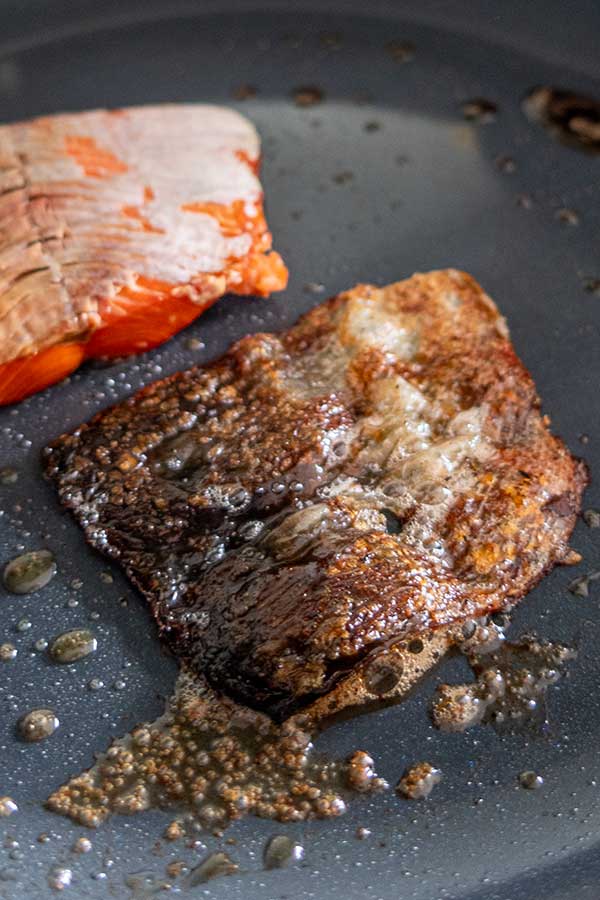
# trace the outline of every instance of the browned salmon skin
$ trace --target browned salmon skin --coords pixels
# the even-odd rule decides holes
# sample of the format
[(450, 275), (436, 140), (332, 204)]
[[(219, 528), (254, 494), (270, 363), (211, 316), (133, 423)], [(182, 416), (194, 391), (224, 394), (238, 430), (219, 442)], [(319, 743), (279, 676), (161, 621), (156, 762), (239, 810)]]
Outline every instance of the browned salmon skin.
[(386, 696), (395, 688), (387, 675), (412, 649), (443, 652), (449, 630), (468, 620), (511, 607), (556, 563), (576, 561), (568, 546), (587, 477), (585, 468), (550, 431), (530, 375), (516, 356), (503, 318), (479, 285), (465, 273), (449, 270), (424, 274), (381, 288), (362, 284), (313, 309), (286, 333), (246, 336), (219, 360), (160, 381), (58, 440), (48, 453), (47, 466), (64, 504), (73, 511), (93, 545), (117, 559), (148, 600), (161, 629), (176, 653), (223, 691), (277, 717), (318, 704), (319, 714), (364, 700), (375, 664)]
[(264, 217), (262, 188), (257, 176), (260, 149), (258, 135), (249, 121), (232, 110), (213, 106), (176, 104), (56, 115), (0, 126), (0, 404), (12, 403), (62, 378), (88, 357), (128, 355), (157, 346), (186, 325), (226, 292), (265, 296), (286, 286), (287, 270), (279, 255), (271, 251), (271, 237)]

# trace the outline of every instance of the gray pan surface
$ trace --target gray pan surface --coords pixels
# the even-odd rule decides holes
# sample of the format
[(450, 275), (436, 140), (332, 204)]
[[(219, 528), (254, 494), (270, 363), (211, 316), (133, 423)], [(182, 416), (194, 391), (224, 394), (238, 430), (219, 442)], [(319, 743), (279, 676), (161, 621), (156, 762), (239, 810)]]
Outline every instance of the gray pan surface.
[[(339, 755), (361, 746), (372, 751), (380, 773), (394, 784), (407, 763), (426, 758), (442, 767), (445, 778), (427, 802), (410, 805), (389, 792), (372, 800), (356, 799), (340, 820), (289, 826), (249, 818), (218, 839), (206, 835), (195, 849), (161, 840), (169, 812), (114, 818), (94, 834), (42, 809), (48, 792), (92, 762), (94, 753), (137, 723), (158, 716), (175, 680), (176, 665), (160, 646), (148, 611), (118, 571), (85, 546), (81, 531), (59, 508), (52, 489), (41, 477), (38, 452), (47, 441), (161, 375), (213, 357), (246, 332), (283, 328), (321, 298), (360, 281), (389, 282), (418, 271), (447, 266), (463, 267), (481, 281), (507, 317), (517, 350), (532, 372), (556, 431), (597, 471), (600, 467), (600, 296), (586, 289), (586, 280), (600, 277), (600, 159), (563, 146), (523, 116), (519, 100), (535, 84), (554, 84), (600, 97), (597, 37), (600, 32), (600, 5), (556, 3), (263, 4), (217, 3), (0, 3), (0, 119), (7, 121), (58, 110), (162, 101), (211, 101), (232, 104), (253, 119), (262, 134), (268, 214), (277, 246), (289, 264), (292, 278), (287, 292), (273, 300), (224, 299), (186, 331), (155, 352), (106, 368), (84, 368), (67, 382), (0, 414), (0, 465), (18, 468), (18, 482), (0, 486), (0, 562), (23, 550), (47, 546), (57, 554), (60, 572), (45, 590), (22, 598), (0, 592), (0, 640), (15, 642), (19, 655), (0, 669), (0, 793), (14, 797), (20, 812), (1, 821), (0, 898), (52, 897), (46, 878), (54, 866), (67, 866), (74, 875), (65, 897), (163, 896), (166, 864), (179, 858), (192, 866), (212, 849), (223, 848), (240, 864), (240, 874), (199, 886), (191, 896), (253, 900), (359, 898), (366, 900), (563, 900), (600, 898), (600, 658), (600, 583), (593, 584), (587, 600), (568, 593), (568, 581), (600, 564), (600, 532), (579, 523), (572, 543), (585, 557), (578, 569), (557, 570), (530, 595), (514, 615), (513, 633), (532, 629), (545, 637), (576, 643), (579, 653), (567, 679), (549, 693), (549, 727), (542, 733), (504, 737), (483, 726), (462, 734), (440, 734), (431, 727), (426, 710), (437, 682), (465, 678), (461, 660), (445, 661), (404, 704), (345, 722), (321, 736), (319, 745)], [(33, 643), (78, 625), (94, 628), (99, 652), (72, 666), (54, 667)], [(33, 706), (53, 706), (62, 723), (54, 736), (38, 745), (21, 744), (15, 737), (15, 720)], [(268, 837), (286, 831), (305, 845), (304, 863), (280, 872), (262, 871), (262, 851)], [(459, 105), (477, 95), (499, 103), (497, 122), (485, 125), (465, 123)], [(292, 88), (309, 84), (326, 92), (323, 104), (300, 110), (289, 99)], [(384, 49), (390, 39), (414, 43), (414, 58), (402, 65)], [(517, 775), (527, 768), (544, 775), (544, 786), (535, 792), (519, 788)], [(257, 86), (256, 98), (237, 102), (232, 93), (243, 83)], [(86, 833), (93, 849), (83, 856), (71, 852), (72, 841)], [(579, 225), (564, 224), (556, 215), (565, 206), (578, 212)], [(508, 156), (515, 160), (514, 172), (501, 171), (495, 160)], [(586, 494), (586, 507), (600, 506), (597, 484)], [(201, 351), (186, 348), (190, 335), (205, 342)], [(358, 825), (372, 830), (369, 839), (355, 839)], [(87, 688), (92, 677), (105, 683), (97, 692)], [(306, 288), (309, 281), (325, 286), (321, 295)], [(16, 630), (21, 619), (31, 621), (29, 630)]]

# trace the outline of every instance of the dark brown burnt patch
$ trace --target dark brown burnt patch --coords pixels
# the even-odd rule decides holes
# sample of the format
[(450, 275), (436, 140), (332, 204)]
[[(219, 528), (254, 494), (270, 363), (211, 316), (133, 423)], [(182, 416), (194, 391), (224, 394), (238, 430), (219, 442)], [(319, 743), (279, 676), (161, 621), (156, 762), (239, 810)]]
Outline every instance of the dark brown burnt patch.
[(594, 98), (565, 90), (542, 85), (530, 91), (523, 100), (523, 109), (528, 117), (544, 126), (563, 143), (589, 153), (600, 153), (600, 102)]

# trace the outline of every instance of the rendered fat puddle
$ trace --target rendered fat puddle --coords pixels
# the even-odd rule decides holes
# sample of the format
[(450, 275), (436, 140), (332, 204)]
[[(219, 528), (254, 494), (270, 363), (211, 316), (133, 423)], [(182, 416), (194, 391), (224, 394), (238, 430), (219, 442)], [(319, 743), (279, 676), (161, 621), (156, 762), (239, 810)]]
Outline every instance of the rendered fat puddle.
[[(47, 799), (49, 808), (89, 827), (98, 826), (112, 814), (131, 814), (153, 808), (172, 809), (178, 819), (170, 833), (175, 838), (189, 831), (205, 829), (220, 833), (228, 824), (248, 814), (284, 822), (337, 817), (344, 813), (351, 795), (380, 792), (388, 788), (386, 781), (378, 776), (370, 753), (360, 748), (344, 759), (328, 758), (314, 749), (313, 739), (326, 724), (327, 717), (349, 706), (347, 697), (322, 698), (307, 712), (295, 715), (282, 724), (217, 693), (202, 679), (183, 668), (164, 714), (152, 723), (139, 725), (124, 737), (117, 739), (90, 769), (70, 780)], [(520, 728), (525, 722), (545, 723), (545, 695), (548, 687), (559, 680), (575, 652), (564, 645), (526, 636), (510, 642), (503, 639), (507, 620), (500, 625), (481, 620), (452, 633), (402, 645), (398, 652), (381, 654), (372, 662), (380, 668), (385, 655), (385, 679), (370, 679), (368, 668), (360, 675), (363, 687), (362, 697), (355, 682), (352, 687), (361, 704), (353, 708), (359, 712), (370, 702), (399, 702), (416, 680), (439, 659), (442, 646), (464, 653), (476, 679), (465, 685), (442, 685), (433, 699), (432, 714), (435, 725), (444, 730), (460, 731), (481, 723)], [(402, 761), (408, 766), (431, 765), (413, 758)], [(372, 685), (389, 688), (389, 695), (376, 694)], [(410, 673), (411, 659), (424, 658)]]
[(311, 724), (301, 715), (277, 726), (269, 717), (217, 695), (203, 680), (183, 670), (165, 714), (151, 724), (138, 726), (124, 738), (118, 739), (90, 770), (73, 779), (49, 798), (50, 808), (88, 826), (97, 826), (111, 813), (131, 814), (154, 807), (172, 808), (184, 814), (186, 820), (209, 829), (222, 829), (228, 823), (249, 813), (283, 822), (339, 816), (346, 810), (345, 794), (350, 790), (377, 791), (388, 786), (374, 774), (372, 758), (359, 750), (347, 760), (326, 759), (313, 751)]

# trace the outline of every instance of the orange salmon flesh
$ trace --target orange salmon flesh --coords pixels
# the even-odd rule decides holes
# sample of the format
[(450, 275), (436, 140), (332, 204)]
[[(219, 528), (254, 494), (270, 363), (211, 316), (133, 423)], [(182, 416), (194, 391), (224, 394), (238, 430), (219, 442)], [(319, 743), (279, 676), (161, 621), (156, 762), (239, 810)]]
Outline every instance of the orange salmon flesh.
[(53, 116), (0, 127), (0, 227), (0, 260), (0, 405), (12, 404), (66, 377), (88, 358), (119, 358), (154, 348), (188, 325), (225, 293), (261, 296), (286, 288), (288, 273), (282, 258), (271, 249), (271, 235), (264, 215), (262, 190), (258, 177), (260, 150), (257, 133), (247, 120), (230, 110), (200, 105), (166, 105)]

